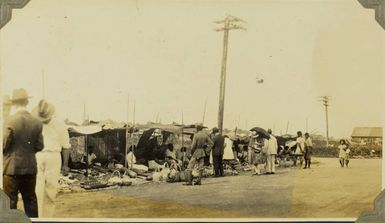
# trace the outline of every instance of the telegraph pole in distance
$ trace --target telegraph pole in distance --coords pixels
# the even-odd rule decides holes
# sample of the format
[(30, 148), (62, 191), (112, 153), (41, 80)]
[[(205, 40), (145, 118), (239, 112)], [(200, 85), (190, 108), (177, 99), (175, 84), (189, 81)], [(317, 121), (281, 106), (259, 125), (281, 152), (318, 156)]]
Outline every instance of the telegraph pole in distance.
[(328, 118), (328, 109), (330, 97), (328, 96), (322, 96), (321, 95), (320, 100), (323, 104), (325, 108), (326, 120), (326, 146), (328, 149), (329, 145), (329, 135)]
[(220, 28), (215, 29), (215, 31), (220, 32), (224, 31), (223, 48), (222, 64), (221, 68), (220, 89), (219, 103), (218, 120), (218, 128), (220, 133), (222, 133), (223, 127), (224, 106), (225, 96), (226, 74), (227, 53), (228, 49), (228, 45), (229, 31), (235, 29), (239, 29), (246, 30), (246, 29), (235, 23), (240, 22), (244, 22), (243, 20), (233, 16), (229, 15), (228, 14), (224, 20), (216, 21), (213, 23), (219, 24), (223, 24), (224, 26)]
[(203, 118), (202, 121), (202, 125), (204, 125), (205, 119), (206, 109), (207, 101), (207, 97), (204, 104)]
[(127, 96), (127, 110), (126, 117), (127, 125), (128, 127), (129, 119), (129, 93)]
[(42, 89), (43, 99), (45, 99), (45, 77), (44, 70), (42, 70)]

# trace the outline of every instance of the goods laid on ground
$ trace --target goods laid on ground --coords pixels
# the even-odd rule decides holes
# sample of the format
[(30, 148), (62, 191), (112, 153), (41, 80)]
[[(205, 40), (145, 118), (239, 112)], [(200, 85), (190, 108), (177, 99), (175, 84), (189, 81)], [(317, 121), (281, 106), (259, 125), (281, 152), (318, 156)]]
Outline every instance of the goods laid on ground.
[[(114, 189), (134, 185), (139, 185), (147, 183), (170, 183), (185, 182), (187, 178), (186, 170), (176, 163), (170, 165), (166, 162), (162, 164), (162, 165), (152, 160), (148, 162), (151, 163), (151, 168), (143, 165), (137, 165), (133, 168), (129, 169), (120, 164), (108, 165), (105, 167), (97, 165), (93, 165), (86, 172), (86, 169), (71, 169), (67, 176), (62, 176), (59, 181), (60, 187), (60, 192), (78, 192)], [(224, 176), (234, 176), (248, 174), (255, 171), (255, 166), (247, 163), (241, 163), (236, 160), (224, 160), (223, 164)], [(212, 165), (204, 167), (203, 176), (206, 178), (214, 176), (214, 170)], [(292, 160), (282, 160), (278, 159), (277, 161), (280, 167), (288, 167), (292, 165)], [(199, 174), (198, 170), (194, 169), (192, 173), (193, 177), (197, 178)]]

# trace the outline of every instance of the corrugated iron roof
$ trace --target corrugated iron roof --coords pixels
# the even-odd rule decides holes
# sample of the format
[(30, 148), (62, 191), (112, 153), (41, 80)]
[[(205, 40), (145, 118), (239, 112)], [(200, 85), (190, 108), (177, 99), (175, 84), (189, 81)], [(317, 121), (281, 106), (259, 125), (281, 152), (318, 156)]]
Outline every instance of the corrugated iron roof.
[(382, 127), (355, 127), (353, 130), (352, 135), (350, 136), (355, 137), (382, 137), (383, 135), (382, 131)]

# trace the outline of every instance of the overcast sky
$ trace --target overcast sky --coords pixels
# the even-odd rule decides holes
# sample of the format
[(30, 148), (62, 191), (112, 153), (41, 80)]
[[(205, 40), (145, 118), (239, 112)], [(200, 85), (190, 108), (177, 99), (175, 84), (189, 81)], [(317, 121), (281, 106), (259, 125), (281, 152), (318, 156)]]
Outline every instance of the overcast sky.
[[(294, 133), (298, 130), (306, 131), (306, 121), (308, 132), (325, 133), (325, 112), (317, 96), (326, 95), (331, 96), (329, 111), (330, 125), (330, 135), (338, 137), (348, 137), (355, 126), (381, 126), (384, 112), (384, 75), (385, 31), (374, 21), (374, 11), (363, 8), (357, 1), (348, 0), (296, 1), (190, 1), (67, 0), (32, 0), (22, 9), (13, 11), (12, 20), (1, 30), (0, 37), (1, 69), (3, 94), (10, 94), (14, 88), (24, 87), (34, 97), (31, 101), (31, 110), (43, 96), (42, 77), (44, 72), (46, 98), (55, 105), (60, 116), (78, 122), (82, 119), (84, 102), (90, 119), (97, 120), (110, 118), (119, 121), (125, 121), (127, 117), (127, 99), (129, 94), (129, 118), (132, 122), (134, 102), (136, 107), (136, 121), (142, 123), (161, 119), (162, 123), (181, 122), (183, 113), (184, 123), (202, 122), (205, 102), (207, 100), (205, 124), (211, 127), (217, 124), (219, 85), (223, 38), (223, 33), (213, 31), (219, 26), (212, 21), (223, 19), (227, 13), (244, 19), (247, 31), (236, 30), (230, 32), (228, 59), (224, 127), (231, 128), (238, 126), (243, 129), (257, 126), (274, 129), (276, 134), (285, 133), (288, 124), (288, 133)], [(256, 83), (256, 76), (265, 79), (263, 84)]]

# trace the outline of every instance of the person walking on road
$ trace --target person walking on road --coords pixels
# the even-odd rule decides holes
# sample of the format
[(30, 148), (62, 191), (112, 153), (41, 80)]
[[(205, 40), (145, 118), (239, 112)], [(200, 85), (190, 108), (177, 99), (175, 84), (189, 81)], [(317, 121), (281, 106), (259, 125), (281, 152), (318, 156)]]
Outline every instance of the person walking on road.
[[(43, 131), (42, 131), (45, 144), (44, 149), (36, 154), (37, 164), (38, 170), (37, 174), (36, 191), (39, 209), (39, 217), (52, 218), (55, 210), (55, 203), (59, 185), (58, 183), (62, 166), (62, 162), (61, 151), (63, 154), (63, 160), (68, 160), (71, 146), (68, 131), (64, 121), (59, 121), (55, 115), (55, 107), (45, 100), (41, 100), (36, 108), (31, 113), (43, 123)], [(68, 169), (67, 164), (63, 164), (63, 170), (65, 173)]]
[(278, 147), (277, 139), (272, 134), (272, 130), (268, 128), (268, 132), (270, 137), (267, 141), (266, 149), (267, 161), (267, 167), (266, 174), (274, 174), (275, 172), (275, 161), (277, 153)]
[(10, 209), (17, 209), (18, 196), (19, 192), (21, 193), (26, 215), (31, 218), (38, 218), (38, 208), (37, 197), (35, 192), (36, 184), (37, 164), (35, 154), (44, 148), (44, 144), (42, 132), (43, 127), (41, 122), (25, 109), (29, 102), (29, 97), (25, 89), (21, 88), (13, 91), (11, 102), (14, 109), (13, 113), (4, 124), (3, 135), (3, 189), (10, 199)]
[(222, 177), (224, 176), (223, 165), (224, 144), (225, 138), (219, 133), (219, 129), (215, 127), (214, 127), (212, 131), (213, 135), (214, 133), (213, 141), (213, 145), (212, 152), (214, 169), (215, 177)]
[(192, 142), (191, 148), (191, 152), (192, 156), (187, 167), (186, 173), (187, 175), (187, 181), (186, 185), (192, 185), (192, 172), (195, 166), (197, 166), (198, 167), (199, 175), (197, 180), (194, 185), (201, 185), (201, 179), (203, 174), (204, 166), (204, 159), (206, 156), (206, 148), (211, 148), (213, 144), (212, 140), (210, 138), (207, 134), (202, 131), (203, 130), (203, 126), (196, 126), (197, 132), (194, 136)]

